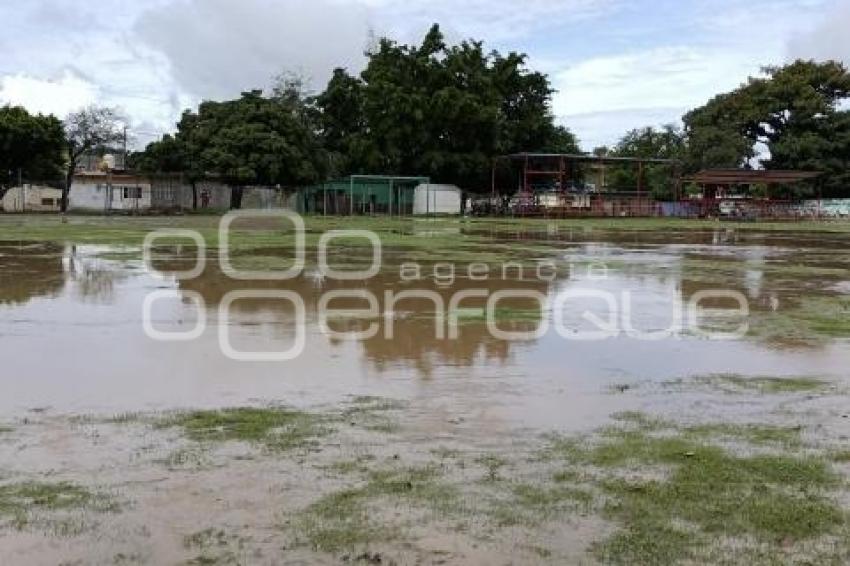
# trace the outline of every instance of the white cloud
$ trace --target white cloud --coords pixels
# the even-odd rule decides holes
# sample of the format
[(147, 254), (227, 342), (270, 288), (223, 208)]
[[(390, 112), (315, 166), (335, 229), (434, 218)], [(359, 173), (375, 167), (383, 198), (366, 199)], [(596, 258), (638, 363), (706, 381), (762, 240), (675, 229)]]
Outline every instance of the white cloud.
[[(145, 121), (152, 134), (141, 140), (146, 141), (171, 127), (180, 110), (193, 100), (177, 89), (168, 75), (167, 61), (160, 55), (131, 40), (127, 31), (139, 12), (139, 5), (122, 0), (103, 0), (96, 5), (89, 6), (65, 0), (44, 0), (37, 2), (0, 4), (0, 21), (15, 21), (16, 25), (6, 28), (0, 40), (3, 58), (0, 68), (3, 100), (20, 104), (32, 111), (50, 112), (60, 117), (91, 103), (118, 107), (135, 122)], [(167, 0), (151, 0), (144, 7), (155, 6)]]
[[(558, 90), (553, 101), (555, 113), (580, 136), (586, 149), (602, 144), (612, 145), (628, 130), (637, 127), (679, 122), (683, 113), (706, 102), (716, 94), (732, 90), (751, 76), (758, 75), (762, 66), (782, 63), (789, 38), (800, 29), (808, 29), (823, 13), (824, 0), (750, 0), (746, 2), (731, 0), (696, 0), (687, 15), (687, 5), (677, 6), (670, 20), (687, 21), (687, 34), (662, 36), (663, 27), (655, 32), (654, 46), (638, 50), (628, 48), (638, 38), (632, 38), (622, 51), (588, 58), (550, 73)], [(823, 38), (822, 47), (833, 47), (847, 36), (839, 29), (849, 18), (839, 19), (840, 14), (834, 13), (835, 41)]]
[(170, 4), (143, 12), (134, 26), (134, 35), (147, 46), (162, 53), (168, 61), (173, 79), (184, 90), (196, 96), (214, 98), (232, 97), (247, 89), (268, 87), (274, 75), (283, 71), (295, 71), (313, 81), (315, 87), (321, 88), (328, 79), (333, 68), (338, 66), (358, 68), (363, 64), (369, 29), (368, 11), (359, 4), (343, 4), (329, 0), (315, 0), (309, 3), (292, 0), (243, 0), (236, 2), (225, 0), (176, 0)]
[(81, 107), (94, 103), (98, 97), (98, 90), (96, 86), (66, 70), (58, 80), (50, 80), (33, 77), (21, 74), (7, 76), (0, 78), (0, 102), (17, 106), (24, 106), (31, 112), (46, 114), (52, 114), (61, 117)]
[(554, 85), (559, 91), (554, 103), (556, 114), (563, 115), (609, 111), (620, 111), (638, 107), (652, 108), (689, 107), (704, 103), (710, 95), (736, 87), (750, 74), (757, 74), (760, 64), (729, 53), (697, 49), (686, 46), (656, 48), (647, 51), (589, 59), (567, 68), (553, 76)]
[(526, 0), (522, 2), (507, 0), (433, 0), (427, 1), (405, 0), (362, 0), (374, 9), (377, 20), (393, 37), (406, 41), (417, 41), (433, 23), (439, 23), (450, 39), (464, 39), (470, 37), (486, 40), (488, 44), (526, 38), (532, 33), (598, 17), (616, 10), (623, 0)]
[(839, 60), (850, 66), (850, 34), (847, 29), (850, 24), (850, 0), (842, 0), (832, 4), (825, 12), (824, 16), (811, 30), (804, 33), (797, 33), (789, 40), (788, 53), (790, 59), (798, 58), (824, 60), (831, 59)]
[(689, 109), (705, 103), (714, 94), (735, 88), (749, 75), (758, 74), (760, 64), (751, 60), (743, 59), (732, 53), (699, 49), (687, 46), (670, 46), (639, 52), (588, 59), (554, 74), (553, 83), (558, 90), (553, 99), (554, 113), (579, 136), (584, 150), (599, 145), (612, 145), (628, 130), (639, 127), (669, 123), (680, 123), (681, 116)]
[(600, 112), (559, 116), (558, 121), (568, 127), (577, 136), (582, 149), (589, 151), (600, 146), (613, 146), (624, 133), (633, 129), (650, 126), (659, 127), (668, 124), (681, 125), (681, 117), (687, 109), (682, 107), (670, 107), (668, 108), (632, 108), (609, 112)]

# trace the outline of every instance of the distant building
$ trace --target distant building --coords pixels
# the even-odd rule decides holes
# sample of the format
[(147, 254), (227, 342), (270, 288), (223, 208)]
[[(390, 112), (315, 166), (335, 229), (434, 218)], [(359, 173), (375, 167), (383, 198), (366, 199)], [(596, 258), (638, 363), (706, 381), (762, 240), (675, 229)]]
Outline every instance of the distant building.
[(75, 170), (79, 173), (90, 172), (100, 172), (108, 170), (113, 170), (124, 171), (126, 168), (124, 151), (115, 151), (113, 152), (100, 150), (87, 152), (78, 157)]
[(62, 193), (61, 190), (50, 187), (34, 185), (25, 185), (17, 187), (13, 187), (7, 190), (0, 201), (0, 205), (4, 212), (58, 212), (60, 209)]
[(75, 173), (69, 196), (69, 210), (100, 211), (104, 212), (113, 211), (146, 211), (152, 207), (151, 183), (149, 179), (134, 174), (91, 172)]

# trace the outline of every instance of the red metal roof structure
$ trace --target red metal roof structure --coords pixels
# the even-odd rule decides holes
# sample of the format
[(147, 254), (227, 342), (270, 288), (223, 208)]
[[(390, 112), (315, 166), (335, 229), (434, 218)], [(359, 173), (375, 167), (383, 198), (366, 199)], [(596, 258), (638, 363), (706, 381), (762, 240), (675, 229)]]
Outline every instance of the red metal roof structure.
[(781, 170), (757, 170), (735, 169), (704, 169), (692, 176), (683, 179), (687, 181), (702, 185), (741, 185), (764, 184), (768, 185), (777, 184), (790, 184), (812, 179), (817, 177), (822, 173), (813, 171)]

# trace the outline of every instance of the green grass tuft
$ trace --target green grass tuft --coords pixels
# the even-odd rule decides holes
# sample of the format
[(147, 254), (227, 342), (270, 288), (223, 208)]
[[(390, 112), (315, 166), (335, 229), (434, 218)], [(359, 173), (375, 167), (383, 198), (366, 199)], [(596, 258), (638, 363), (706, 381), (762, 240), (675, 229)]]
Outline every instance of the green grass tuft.
[[(0, 485), (0, 518), (9, 518), (15, 527), (22, 528), (30, 523), (41, 513), (83, 510), (91, 510), (99, 512), (114, 512), (119, 510), (119, 505), (109, 496), (95, 492), (77, 484), (69, 482), (60, 482), (54, 483), (30, 481)], [(58, 519), (49, 523), (58, 534), (71, 534), (79, 530), (81, 526), (68, 519), (62, 521)]]
[(451, 512), (458, 501), (458, 493), (454, 487), (440, 480), (440, 470), (436, 465), (372, 471), (368, 472), (364, 484), (328, 494), (307, 507), (295, 519), (293, 523), (299, 542), (308, 544), (314, 549), (326, 552), (360, 549), (373, 543), (400, 538), (404, 535), (402, 526), (380, 520), (380, 511), (399, 504), (411, 505), (441, 513)]
[(755, 392), (767, 394), (810, 393), (823, 391), (830, 386), (830, 382), (815, 377), (795, 376), (780, 377), (766, 376), (748, 376), (737, 374), (712, 374), (665, 382), (664, 385), (668, 387), (680, 387), (691, 383), (696, 385), (727, 392)]
[(198, 442), (214, 442), (241, 441), (262, 445), (273, 450), (285, 450), (303, 446), (328, 431), (322, 426), (323, 418), (306, 412), (275, 407), (271, 408), (261, 408), (243, 407), (214, 410), (206, 410), (178, 413), (167, 417), (157, 424), (164, 428), (178, 427), (182, 429), (187, 437)]

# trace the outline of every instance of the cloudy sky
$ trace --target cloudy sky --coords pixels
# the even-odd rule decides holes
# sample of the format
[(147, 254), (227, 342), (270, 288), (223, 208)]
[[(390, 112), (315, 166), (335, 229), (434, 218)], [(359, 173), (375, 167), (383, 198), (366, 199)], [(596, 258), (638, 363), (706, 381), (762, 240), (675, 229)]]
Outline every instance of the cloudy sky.
[(850, 61), (850, 0), (493, 0), (145, 0), (101, 0), (97, 3), (62, 0), (0, 0), (0, 103), (20, 104), (33, 111), (63, 115), (90, 103), (120, 106), (129, 118), (137, 146), (171, 130), (182, 109), (195, 106), (202, 99), (231, 97), (251, 87), (265, 88), (273, 76), (285, 70), (302, 73), (320, 90), (336, 65), (360, 71), (370, 37), (386, 35), (407, 43), (418, 40), (432, 22), (439, 22), (451, 41), (471, 37), (485, 40), (489, 48), (527, 52), (532, 68), (548, 73), (558, 91), (552, 104), (559, 121), (575, 131), (585, 149), (612, 143), (629, 128), (676, 122), (685, 110), (701, 104), (712, 95), (733, 88), (764, 65), (777, 64), (799, 57)]

